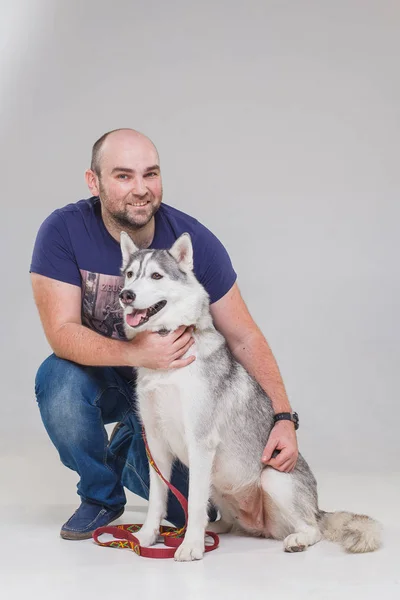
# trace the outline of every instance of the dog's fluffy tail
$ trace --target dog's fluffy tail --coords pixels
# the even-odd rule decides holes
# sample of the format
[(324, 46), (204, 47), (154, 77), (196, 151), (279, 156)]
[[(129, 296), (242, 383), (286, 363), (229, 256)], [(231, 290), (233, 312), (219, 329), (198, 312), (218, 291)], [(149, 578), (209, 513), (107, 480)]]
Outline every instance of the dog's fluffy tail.
[(342, 511), (338, 512), (330, 512), (320, 511), (319, 527), (324, 538), (331, 541), (340, 543), (348, 553), (362, 553), (375, 551), (381, 546), (382, 542), (381, 536), (382, 528), (380, 524), (369, 516)]

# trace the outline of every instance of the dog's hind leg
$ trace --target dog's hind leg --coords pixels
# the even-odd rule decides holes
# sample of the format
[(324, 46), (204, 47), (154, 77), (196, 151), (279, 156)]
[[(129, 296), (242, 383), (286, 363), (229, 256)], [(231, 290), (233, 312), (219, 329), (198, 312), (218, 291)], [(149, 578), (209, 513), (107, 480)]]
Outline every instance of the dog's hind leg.
[(295, 475), (280, 472), (270, 467), (266, 467), (261, 476), (261, 484), (265, 494), (265, 501), (268, 518), (268, 527), (269, 533), (272, 538), (284, 540), (284, 551), (289, 552), (299, 552), (320, 541), (322, 536), (316, 520), (317, 509), (314, 497), (305, 486), (296, 486)]
[(321, 540), (321, 534), (317, 526), (308, 525), (300, 522), (300, 523), (296, 528), (298, 532), (288, 535), (284, 540), (284, 550), (287, 552), (297, 552), (304, 551), (307, 547), (315, 544)]

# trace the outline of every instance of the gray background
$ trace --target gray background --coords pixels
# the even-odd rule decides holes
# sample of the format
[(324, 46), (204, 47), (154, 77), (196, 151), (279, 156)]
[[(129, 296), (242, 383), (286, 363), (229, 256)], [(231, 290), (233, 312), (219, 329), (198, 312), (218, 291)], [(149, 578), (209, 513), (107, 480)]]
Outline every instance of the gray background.
[(231, 256), (245, 301), (277, 358), (293, 408), (300, 413), (299, 447), (316, 473), (336, 471), (343, 474), (399, 471), (399, 261), (400, 3), (394, 0), (236, 1), (66, 1), (11, 1), (1, 3), (1, 94), (2, 246), (1, 343), (2, 393), (0, 426), (1, 462), (8, 467), (2, 500), (11, 492), (54, 501), (75, 500), (76, 476), (61, 465), (42, 425), (32, 389), (36, 370), (50, 350), (43, 334), (32, 295), (28, 270), (34, 241), (39, 224), (54, 209), (89, 195), (82, 175), (89, 164), (92, 143), (107, 130), (133, 126), (151, 137), (160, 151), (164, 186), (164, 201), (198, 218), (222, 240)]

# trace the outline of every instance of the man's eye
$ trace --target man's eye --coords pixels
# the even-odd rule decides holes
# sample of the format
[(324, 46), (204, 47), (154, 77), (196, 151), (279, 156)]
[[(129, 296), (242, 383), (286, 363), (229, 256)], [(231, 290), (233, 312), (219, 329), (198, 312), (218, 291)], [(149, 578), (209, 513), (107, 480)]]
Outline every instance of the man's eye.
[(128, 271), (126, 274), (127, 278), (131, 278), (133, 277), (133, 273), (132, 271)]
[(146, 177), (153, 177), (157, 176), (157, 173), (155, 172), (151, 172), (147, 174), (146, 173)]
[(118, 179), (125, 178), (129, 177), (125, 174), (119, 174), (117, 177)]
[(151, 275), (152, 280), (153, 279), (157, 279), (157, 280), (162, 278), (163, 276), (160, 274), (156, 272)]

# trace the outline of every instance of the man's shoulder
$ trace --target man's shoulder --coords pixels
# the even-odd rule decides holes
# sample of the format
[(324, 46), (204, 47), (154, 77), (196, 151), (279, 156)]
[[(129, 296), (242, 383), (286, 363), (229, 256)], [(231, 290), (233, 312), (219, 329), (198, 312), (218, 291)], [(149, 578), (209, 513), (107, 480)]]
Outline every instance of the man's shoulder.
[(51, 214), (68, 219), (74, 218), (77, 216), (81, 216), (83, 219), (86, 216), (91, 215), (95, 212), (96, 208), (100, 206), (98, 197), (89, 197), (91, 198), (82, 199), (73, 203), (69, 203), (65, 205), (54, 210)]
[(70, 203), (55, 209), (43, 220), (40, 229), (45, 231), (49, 229), (54, 228), (58, 230), (73, 229), (76, 223), (85, 223), (95, 216), (97, 211), (97, 207), (99, 202), (97, 198), (93, 197), (87, 199), (83, 199), (73, 203)]
[(187, 224), (195, 227), (200, 222), (196, 218), (164, 202), (160, 206), (160, 212), (169, 220), (183, 225)]
[(160, 210), (162, 214), (168, 221), (177, 236), (181, 235), (183, 233), (187, 232), (194, 238), (193, 241), (201, 240), (206, 237), (215, 237), (213, 233), (201, 222), (193, 216), (186, 213), (181, 210), (164, 203), (161, 203)]

